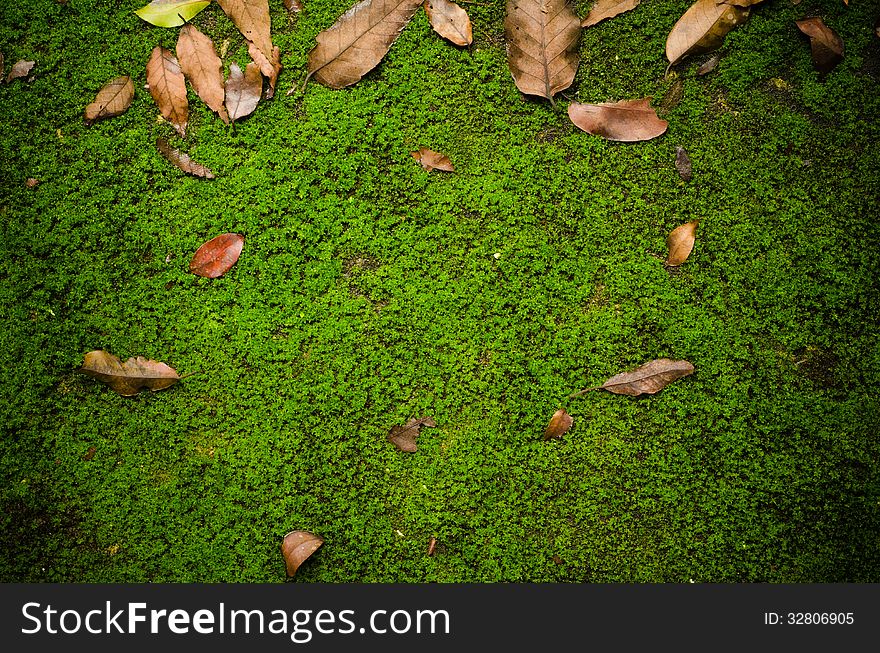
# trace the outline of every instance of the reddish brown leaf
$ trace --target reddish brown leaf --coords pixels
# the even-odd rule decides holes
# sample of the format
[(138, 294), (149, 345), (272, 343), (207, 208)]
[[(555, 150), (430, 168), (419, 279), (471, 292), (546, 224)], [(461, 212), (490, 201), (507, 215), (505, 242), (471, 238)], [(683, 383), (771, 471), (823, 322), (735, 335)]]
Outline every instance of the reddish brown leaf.
[(202, 33), (193, 25), (188, 23), (180, 30), (176, 48), (177, 55), (182, 72), (188, 78), (196, 93), (208, 106), (212, 111), (216, 112), (225, 123), (229, 124), (230, 120), (224, 105), (224, 83), (222, 69), (222, 63), (215, 50), (212, 40)]
[(96, 447), (92, 446), (89, 446), (86, 452), (82, 457), (82, 461), (91, 461), (94, 457), (97, 451)]
[(610, 140), (630, 142), (648, 140), (661, 135), (667, 130), (668, 122), (659, 118), (650, 105), (650, 98), (635, 99), (612, 103), (588, 104), (571, 103), (568, 108), (568, 114), (572, 122), (581, 129), (591, 134), (598, 135)]
[(464, 46), (469, 45), (473, 39), (471, 22), (467, 13), (463, 8), (449, 0), (425, 0), (423, 5), (425, 12), (432, 27), (437, 34), (457, 45)]
[(86, 106), (84, 116), (86, 124), (90, 125), (99, 120), (120, 115), (128, 109), (134, 97), (134, 87), (132, 79), (128, 76), (120, 76), (107, 83), (99, 90), (93, 103)]
[(177, 149), (171, 148), (167, 141), (161, 138), (157, 138), (156, 142), (156, 146), (160, 153), (170, 162), (181, 170), (188, 174), (199, 177), (211, 179), (216, 178), (211, 170), (204, 166), (194, 161), (186, 154)]
[(601, 386), (593, 387), (574, 393), (570, 397), (576, 397), (590, 391), (603, 389), (613, 393), (634, 396), (645, 394), (654, 394), (666, 387), (669, 383), (693, 373), (695, 368), (690, 362), (682, 360), (673, 360), (664, 358), (651, 361), (629, 372), (625, 372), (614, 376), (609, 379)]
[(450, 172), (454, 172), (454, 167), (450, 160), (447, 156), (424, 147), (420, 147), (419, 150), (411, 153), (414, 159), (419, 162), (422, 167), (427, 171), (437, 170)]
[(236, 63), (231, 63), (229, 77), (226, 82), (225, 99), (227, 109), (231, 120), (235, 121), (252, 113), (258, 104), (262, 93), (262, 78), (258, 64), (252, 62), (247, 65), (244, 74)]
[(271, 24), (268, 0), (217, 0), (217, 2), (247, 40), (255, 44), (267, 60), (273, 58), (273, 45), (271, 41)]
[(597, 0), (581, 24), (582, 27), (590, 27), (606, 19), (615, 17), (620, 14), (633, 9), (640, 4), (640, 0)]
[(181, 137), (185, 136), (188, 119), (188, 105), (185, 79), (177, 59), (170, 50), (157, 46), (152, 51), (150, 59), (147, 65), (146, 77), (150, 93), (160, 110), (164, 118), (172, 124)]
[(148, 388), (155, 392), (169, 387), (176, 383), (181, 378), (174, 369), (163, 363), (141, 357), (131, 358), (122, 363), (118, 357), (101, 350), (95, 350), (86, 354), (80, 371), (105, 383), (113, 390), (123, 396), (135, 396), (141, 388)]
[(210, 278), (217, 278), (226, 273), (238, 260), (243, 248), (244, 237), (235, 233), (225, 233), (208, 241), (198, 248), (189, 265), (190, 272), (199, 276)]
[(692, 164), (687, 152), (682, 146), (676, 146), (676, 150), (675, 167), (682, 180), (686, 181), (691, 181), (692, 177)]
[(430, 417), (410, 419), (404, 426), (393, 426), (387, 437), (399, 450), (412, 453), (417, 451), (416, 439), (422, 426), (432, 427), (436, 427), (435, 421)]
[(679, 266), (688, 258), (695, 244), (695, 235), (698, 224), (698, 221), (691, 221), (676, 228), (668, 235), (667, 240), (668, 255), (665, 264), (669, 266)]
[(747, 21), (749, 9), (713, 0), (697, 0), (685, 13), (673, 27), (666, 40), (666, 55), (671, 65), (690, 55), (708, 52), (720, 47), (726, 35), (737, 25)]
[(844, 54), (844, 44), (840, 36), (833, 30), (826, 25), (821, 17), (810, 17), (796, 22), (797, 27), (810, 38), (812, 58), (815, 69), (825, 75), (842, 61)]
[(27, 76), (35, 65), (35, 61), (27, 61), (21, 60), (12, 65), (6, 80), (7, 83), (17, 79), (27, 77)]
[(40, 182), (38, 179), (34, 178), (28, 178), (25, 183), (25, 186), (30, 189), (32, 189), (38, 186)]
[(432, 556), (434, 554), (437, 542), (436, 538), (432, 536), (430, 539), (428, 548), (427, 553), (428, 556)]
[(276, 46), (272, 52), (272, 60), (266, 58), (254, 43), (248, 41), (248, 51), (254, 62), (258, 64), (262, 74), (267, 78), (269, 83), (266, 93), (266, 99), (271, 99), (274, 95), (276, 85), (278, 76), (282, 68), (280, 61), (280, 49)]
[(282, 552), (286, 567), (286, 572), (289, 577), (293, 577), (299, 568), (324, 542), (322, 538), (308, 531), (294, 531), (289, 533), (285, 536), (281, 546)]
[(544, 433), (544, 440), (555, 438), (559, 438), (570, 430), (573, 424), (573, 418), (563, 409), (559, 409), (554, 414)]

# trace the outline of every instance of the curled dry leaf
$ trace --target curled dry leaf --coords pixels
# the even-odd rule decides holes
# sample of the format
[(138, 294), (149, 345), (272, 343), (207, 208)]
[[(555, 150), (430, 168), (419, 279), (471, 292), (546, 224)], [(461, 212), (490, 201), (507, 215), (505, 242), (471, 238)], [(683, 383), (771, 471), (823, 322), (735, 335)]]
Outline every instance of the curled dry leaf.
[(160, 27), (174, 27), (181, 26), (210, 4), (210, 0), (153, 0), (151, 3), (135, 11), (136, 15), (147, 22)]
[(454, 168), (449, 158), (445, 155), (424, 147), (420, 147), (417, 151), (411, 153), (414, 159), (419, 162), (422, 167), (427, 171), (437, 170), (450, 172), (454, 172)]
[(20, 78), (25, 78), (30, 72), (35, 65), (35, 61), (29, 61), (21, 60), (12, 65), (6, 80), (7, 83)]
[(703, 76), (713, 71), (717, 66), (721, 58), (717, 55), (713, 55), (713, 56), (699, 66), (696, 72), (697, 76)]
[(430, 539), (428, 548), (427, 553), (428, 556), (432, 556), (434, 554), (436, 547), (437, 541), (436, 539), (433, 535)]
[(229, 117), (224, 105), (224, 82), (222, 70), (222, 63), (215, 50), (212, 40), (191, 24), (186, 24), (180, 31), (176, 47), (176, 51), (181, 71), (188, 78), (196, 93), (225, 123), (229, 125)]
[(141, 357), (131, 358), (123, 362), (117, 357), (103, 350), (95, 350), (86, 354), (80, 371), (105, 383), (113, 390), (123, 396), (135, 396), (141, 388), (147, 388), (154, 392), (172, 386), (181, 378), (174, 369), (163, 363)]
[(87, 125), (92, 125), (95, 121), (120, 115), (126, 111), (130, 106), (134, 96), (134, 87), (132, 79), (128, 76), (120, 76), (105, 84), (98, 92), (94, 101), (85, 107), (84, 116)]
[(811, 17), (795, 22), (800, 31), (810, 38), (812, 58), (815, 70), (827, 75), (844, 57), (844, 43), (840, 36), (833, 30), (826, 25), (821, 17)]
[(186, 154), (177, 149), (171, 148), (167, 141), (161, 138), (157, 138), (156, 142), (156, 146), (160, 153), (170, 162), (181, 170), (188, 174), (199, 177), (211, 179), (216, 178), (211, 170), (204, 166), (194, 161)]
[(686, 150), (681, 146), (676, 146), (676, 151), (675, 166), (678, 173), (682, 180), (686, 181), (691, 181), (692, 177), (692, 163)]
[(299, 13), (302, 11), (303, 7), (301, 0), (284, 0), (284, 5), (288, 12), (295, 13)]
[(677, 379), (688, 376), (694, 372), (694, 367), (689, 361), (664, 359), (654, 360), (639, 367), (634, 370), (616, 375), (607, 380), (603, 385), (586, 389), (570, 395), (572, 398), (594, 390), (603, 389), (616, 394), (622, 394), (632, 396), (638, 396), (642, 394), (655, 394)]
[(400, 450), (411, 453), (417, 452), (416, 439), (422, 426), (432, 427), (436, 427), (435, 421), (430, 417), (410, 419), (404, 426), (393, 426), (386, 438)]
[(282, 553), (286, 566), (286, 572), (289, 577), (293, 577), (296, 573), (298, 569), (324, 542), (322, 538), (308, 531), (292, 531), (285, 536), (281, 545)]
[(588, 14), (581, 23), (582, 27), (590, 27), (606, 19), (615, 17), (620, 14), (633, 9), (640, 4), (640, 0), (597, 0)]
[(340, 89), (355, 83), (378, 64), (391, 47), (401, 31), (414, 15), (423, 0), (361, 0), (342, 15), (332, 26), (318, 34), (316, 38), (317, 43), (308, 54), (308, 81), (313, 75), (319, 83), (332, 89)]
[(668, 235), (667, 240), (668, 255), (665, 264), (669, 266), (679, 266), (686, 260), (692, 251), (695, 243), (695, 235), (698, 224), (698, 221), (691, 221), (676, 228)]
[(262, 91), (262, 78), (258, 64), (252, 62), (247, 65), (244, 74), (236, 63), (230, 63), (229, 77), (226, 82), (225, 93), (225, 101), (230, 119), (234, 121), (251, 114), (255, 109), (259, 102)]
[(508, 0), (504, 25), (507, 48), (508, 65), (517, 87), (522, 93), (547, 98), (554, 104), (553, 96), (571, 85), (574, 79), (579, 61), (577, 45), (581, 30), (580, 21), (566, 0)]
[(243, 248), (244, 239), (242, 235), (234, 233), (224, 233), (202, 244), (195, 253), (190, 263), (189, 269), (194, 275), (210, 278), (218, 278), (227, 272), (238, 260)]
[(188, 119), (188, 104), (185, 80), (178, 61), (170, 50), (158, 46), (153, 49), (146, 71), (146, 75), (149, 91), (165, 119), (171, 123), (181, 137), (185, 136)]
[(650, 98), (644, 98), (611, 103), (589, 104), (571, 103), (568, 108), (568, 114), (572, 122), (581, 129), (591, 134), (601, 136), (609, 140), (629, 142), (648, 140), (661, 135), (667, 130), (668, 122), (659, 118), (650, 105)]
[(553, 415), (544, 433), (544, 440), (555, 438), (559, 438), (570, 430), (573, 424), (573, 418), (563, 409), (559, 409)]
[(462, 46), (469, 45), (473, 39), (471, 22), (467, 13), (463, 8), (449, 0), (425, 0), (423, 6), (431, 26), (436, 33), (457, 45)]
[(272, 58), (270, 59), (264, 56), (260, 49), (252, 42), (248, 41), (248, 51), (254, 62), (258, 64), (262, 74), (268, 79), (268, 88), (266, 92), (266, 99), (271, 99), (274, 95), (276, 85), (278, 76), (282, 68), (280, 61), (280, 49), (276, 46), (272, 51)]
[(28, 178), (25, 183), (25, 186), (30, 189), (32, 189), (38, 186), (40, 182), (38, 179), (34, 178)]
[(748, 19), (749, 9), (713, 0), (697, 0), (676, 23), (667, 38), (666, 45), (666, 54), (671, 66), (687, 56), (711, 51), (720, 47), (726, 35), (736, 26)]
[(265, 58), (272, 59), (273, 55), (273, 47), (271, 39), (271, 24), (268, 0), (216, 0), (221, 8), (232, 21), (247, 40), (255, 44), (257, 48), (261, 51)]

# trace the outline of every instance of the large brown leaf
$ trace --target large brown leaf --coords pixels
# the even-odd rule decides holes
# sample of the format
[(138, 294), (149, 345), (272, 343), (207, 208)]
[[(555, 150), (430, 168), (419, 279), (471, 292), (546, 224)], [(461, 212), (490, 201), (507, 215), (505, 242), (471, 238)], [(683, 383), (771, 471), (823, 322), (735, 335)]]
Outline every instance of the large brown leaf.
[(229, 117), (224, 106), (224, 82), (222, 70), (222, 63), (215, 50), (212, 40), (191, 24), (186, 24), (180, 31), (176, 51), (181, 70), (189, 80), (197, 94), (208, 106), (212, 111), (216, 112), (225, 123), (229, 125)]
[(553, 96), (571, 85), (574, 79), (579, 61), (577, 46), (581, 30), (580, 21), (574, 13), (566, 0), (507, 0), (507, 13), (504, 24), (507, 47), (508, 65), (517, 87), (522, 93), (547, 98), (553, 103)]
[(692, 251), (695, 243), (695, 237), (698, 221), (691, 221), (676, 228), (668, 235), (667, 240), (668, 255), (665, 264), (669, 266), (679, 266), (686, 260)]
[(668, 122), (659, 118), (650, 105), (650, 98), (635, 99), (612, 103), (588, 104), (571, 103), (568, 108), (568, 114), (572, 122), (581, 129), (591, 134), (601, 136), (609, 140), (630, 142), (648, 140), (663, 134), (667, 130)]
[(273, 48), (271, 59), (265, 57), (259, 48), (253, 43), (248, 40), (248, 50), (251, 57), (258, 65), (262, 73), (268, 79), (268, 87), (266, 93), (266, 99), (271, 99), (274, 95), (276, 85), (278, 76), (282, 68), (280, 61), (280, 50), (277, 46)]
[(171, 148), (167, 141), (162, 138), (157, 138), (156, 142), (156, 146), (160, 153), (170, 162), (184, 172), (191, 175), (204, 178), (211, 179), (215, 178), (213, 172), (205, 166), (194, 161), (186, 154), (177, 149)]
[(416, 439), (422, 426), (432, 427), (436, 427), (435, 421), (430, 417), (424, 417), (422, 418), (414, 418), (408, 421), (404, 426), (393, 426), (386, 438), (400, 450), (411, 453), (417, 452)]
[(163, 363), (141, 357), (131, 358), (123, 362), (117, 357), (103, 350), (94, 350), (85, 355), (81, 371), (107, 384), (113, 390), (123, 396), (135, 396), (141, 388), (148, 388), (153, 391), (165, 389), (176, 383), (181, 378), (174, 369)]
[(447, 156), (443, 154), (421, 146), (417, 151), (410, 152), (414, 159), (419, 162), (423, 169), (429, 172), (436, 169), (441, 171), (454, 172), (454, 167), (451, 161)]
[(198, 248), (189, 265), (190, 272), (199, 276), (210, 278), (216, 278), (222, 276), (237, 262), (243, 248), (244, 237), (235, 233), (224, 233), (208, 241)]
[(582, 27), (590, 27), (606, 19), (615, 17), (620, 14), (633, 9), (640, 4), (640, 0), (597, 0), (588, 14), (581, 23)]
[(92, 125), (95, 121), (120, 115), (128, 109), (134, 97), (134, 87), (132, 79), (128, 76), (120, 76), (105, 84), (98, 92), (94, 101), (85, 107), (84, 116), (87, 125)]
[(331, 27), (316, 36), (317, 45), (308, 53), (308, 73), (307, 80), (313, 76), (321, 84), (336, 90), (354, 84), (379, 63), (421, 4), (423, 0), (361, 0), (341, 16)]
[(217, 0), (217, 2), (247, 40), (253, 42), (266, 58), (271, 60), (273, 56), (273, 47), (271, 39), (271, 23), (268, 0)]
[(153, 49), (147, 66), (146, 75), (150, 93), (160, 110), (164, 118), (173, 125), (181, 137), (185, 136), (188, 119), (188, 105), (185, 79), (177, 59), (170, 50), (158, 46)]
[(425, 0), (423, 6), (430, 23), (435, 32), (457, 45), (462, 46), (469, 45), (473, 39), (471, 22), (467, 13), (463, 8), (449, 0)]
[(308, 531), (293, 531), (286, 535), (282, 543), (282, 554), (284, 558), (286, 566), (286, 572), (289, 577), (293, 577), (302, 563), (312, 555), (324, 542), (322, 538)]
[(828, 74), (844, 57), (844, 44), (842, 38), (833, 30), (826, 25), (821, 17), (810, 17), (796, 22), (797, 28), (810, 38), (812, 58), (815, 69), (824, 74)]
[(573, 419), (564, 409), (560, 408), (553, 416), (544, 433), (544, 439), (559, 438), (570, 430), (573, 424)]
[(570, 395), (576, 397), (590, 391), (603, 389), (613, 393), (634, 396), (645, 394), (655, 394), (672, 382), (693, 373), (695, 368), (690, 362), (682, 360), (673, 360), (664, 358), (654, 360), (639, 367), (634, 370), (616, 375), (607, 380), (603, 385), (586, 389)]
[(244, 74), (236, 63), (230, 63), (229, 77), (226, 82), (225, 93), (225, 102), (231, 120), (235, 121), (252, 113), (258, 104), (262, 93), (262, 77), (258, 64), (252, 62), (247, 65)]
[(736, 26), (748, 19), (749, 9), (713, 0), (697, 0), (685, 13), (674, 26), (667, 38), (666, 45), (666, 54), (671, 66), (687, 56), (711, 51), (720, 47), (725, 36)]

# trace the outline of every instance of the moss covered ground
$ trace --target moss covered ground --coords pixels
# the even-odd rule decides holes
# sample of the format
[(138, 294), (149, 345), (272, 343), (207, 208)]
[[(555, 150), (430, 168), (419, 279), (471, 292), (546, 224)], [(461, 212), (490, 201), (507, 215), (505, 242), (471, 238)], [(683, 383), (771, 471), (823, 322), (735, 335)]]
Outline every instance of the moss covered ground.
[[(519, 94), (506, 67), (501, 0), (466, 5), (476, 28), (473, 46), (458, 49), (436, 36), (420, 11), (376, 70), (355, 86), (337, 92), (312, 83), (300, 94), (308, 49), (352, 0), (306, 0), (303, 14), (289, 17), (280, 1), (271, 0), (273, 38), (283, 52), (278, 94), (235, 127), (226, 127), (190, 90), (190, 133), (179, 139), (144, 89), (146, 60), (156, 44), (174, 48), (178, 30), (152, 27), (133, 14), (140, 0), (4, 0), (0, 5), (0, 49), (7, 62), (34, 59), (33, 80), (0, 85), (0, 429), (0, 580), (36, 582), (284, 582), (280, 540), (289, 530), (307, 529), (326, 539), (294, 582), (880, 582), (880, 324), (878, 198), (880, 191), (880, 41), (873, 32), (878, 2), (769, 0), (726, 39), (717, 71), (697, 78), (700, 56), (665, 75), (665, 36), (690, 2), (646, 0), (636, 10), (583, 31), (578, 78), (554, 108)], [(576, 130), (564, 113), (568, 101), (601, 102), (648, 96), (670, 124), (666, 135), (641, 144), (612, 143)], [(158, 359), (191, 376), (168, 390), (125, 399), (76, 369), (92, 349)], [(691, 360), (697, 371), (652, 397), (632, 398), (597, 392), (569, 400), (567, 395), (660, 356)], [(824, 81), (812, 68), (809, 45), (793, 20), (819, 13), (846, 41), (846, 58)], [(230, 230), (247, 238), (240, 261), (222, 278), (211, 280), (189, 274), (188, 260), (203, 241)], [(105, 81), (132, 74), (137, 95), (127, 114), (86, 127), (81, 113)], [(218, 44), (230, 40), (225, 65), (249, 60), (243, 40), (218, 6), (211, 6), (192, 21)], [(690, 219), (700, 221), (694, 253), (678, 271), (663, 268), (667, 232)], [(217, 173), (213, 181), (185, 176), (162, 159), (153, 144), (160, 135)], [(423, 429), (415, 455), (398, 452), (385, 438), (392, 425), (431, 414), (439, 426)], [(449, 154), (457, 173), (424, 173), (409, 154), (420, 145)], [(575, 419), (574, 428), (559, 440), (541, 440), (549, 418), (562, 405)], [(695, 179), (684, 183), (674, 168), (676, 144), (689, 150)]]

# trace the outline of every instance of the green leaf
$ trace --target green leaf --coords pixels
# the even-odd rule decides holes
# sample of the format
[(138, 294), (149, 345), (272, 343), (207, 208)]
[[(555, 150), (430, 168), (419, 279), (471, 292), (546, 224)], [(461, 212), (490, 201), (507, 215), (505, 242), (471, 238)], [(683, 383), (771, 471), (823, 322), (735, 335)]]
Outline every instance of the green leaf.
[(172, 27), (181, 26), (210, 4), (210, 0), (154, 0), (149, 4), (135, 11), (138, 16), (147, 22), (160, 27)]

